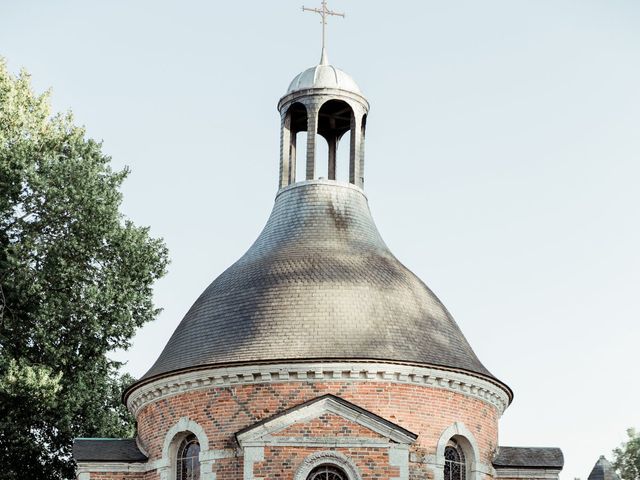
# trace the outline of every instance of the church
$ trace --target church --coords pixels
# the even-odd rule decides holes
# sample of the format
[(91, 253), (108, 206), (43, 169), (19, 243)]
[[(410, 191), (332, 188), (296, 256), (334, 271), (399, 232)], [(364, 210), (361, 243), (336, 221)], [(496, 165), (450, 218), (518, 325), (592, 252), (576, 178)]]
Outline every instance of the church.
[[(481, 363), (448, 310), (422, 280), (396, 259), (386, 245), (370, 213), (365, 188), (365, 143), (369, 102), (352, 77), (330, 64), (323, 46), (320, 63), (295, 76), (277, 105), (281, 118), (279, 186), (271, 214), (261, 234), (246, 253), (208, 286), (184, 317), (150, 370), (124, 392), (123, 400), (138, 422), (135, 439), (76, 439), (73, 452), (80, 480), (557, 480), (564, 463), (560, 449), (504, 446), (498, 442), (499, 419), (514, 397), (512, 390)], [(337, 145), (348, 137), (348, 181), (336, 181)], [(305, 150), (304, 172), (296, 172), (296, 149)], [(323, 26), (331, 12), (323, 1), (320, 10)], [(317, 143), (327, 141), (327, 158), (321, 159)]]

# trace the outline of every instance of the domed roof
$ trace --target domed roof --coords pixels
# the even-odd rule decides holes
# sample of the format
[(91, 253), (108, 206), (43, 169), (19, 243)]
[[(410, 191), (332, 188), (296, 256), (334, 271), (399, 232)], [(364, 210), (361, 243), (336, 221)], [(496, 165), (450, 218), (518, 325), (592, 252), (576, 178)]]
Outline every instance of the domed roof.
[(293, 79), (288, 88), (287, 94), (300, 90), (326, 88), (339, 89), (355, 93), (362, 95), (361, 91), (353, 78), (343, 71), (331, 65), (321, 62), (321, 64), (311, 67), (299, 74)]
[(282, 361), (323, 360), (381, 360), (442, 367), (464, 371), (495, 379), (478, 359), (449, 312), (425, 284), (395, 258), (384, 243), (372, 219), (365, 194), (357, 187), (328, 180), (314, 180), (292, 184), (280, 191), (269, 219), (260, 236), (243, 256), (210, 284), (193, 305), (175, 331), (158, 359), (142, 380), (177, 372), (214, 366)]

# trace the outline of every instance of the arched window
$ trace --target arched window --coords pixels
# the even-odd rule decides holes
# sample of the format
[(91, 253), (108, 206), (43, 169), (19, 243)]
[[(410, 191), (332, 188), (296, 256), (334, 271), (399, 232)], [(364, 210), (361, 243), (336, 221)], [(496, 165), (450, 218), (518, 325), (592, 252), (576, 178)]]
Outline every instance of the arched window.
[(451, 440), (445, 448), (444, 480), (466, 480), (466, 476), (465, 459), (463, 451), (457, 443)]
[(334, 465), (328, 464), (323, 464), (316, 467), (311, 471), (307, 477), (307, 480), (348, 480), (348, 478), (344, 471), (340, 468)]
[(200, 480), (200, 464), (199, 460), (200, 446), (198, 441), (195, 435), (189, 434), (179, 445), (177, 453), (176, 480)]

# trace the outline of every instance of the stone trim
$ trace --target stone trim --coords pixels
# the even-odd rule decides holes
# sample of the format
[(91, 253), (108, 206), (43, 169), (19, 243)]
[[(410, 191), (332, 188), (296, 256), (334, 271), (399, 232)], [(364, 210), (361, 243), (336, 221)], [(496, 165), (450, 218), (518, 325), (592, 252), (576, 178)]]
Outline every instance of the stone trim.
[(367, 196), (363, 189), (356, 185), (345, 181), (339, 180), (317, 179), (311, 180), (303, 180), (295, 182), (281, 188), (277, 193), (276, 198), (285, 192), (293, 189), (298, 188), (305, 186), (314, 184), (323, 185), (328, 185), (341, 187), (349, 189), (356, 191), (361, 194), (367, 199)]
[(243, 480), (263, 480), (260, 478), (254, 477), (254, 464), (260, 462), (264, 461), (264, 447), (257, 447), (248, 447), (244, 448), (244, 459)]
[(243, 441), (243, 447), (265, 446), (274, 447), (319, 447), (330, 448), (334, 447), (345, 448), (390, 448), (393, 444), (388, 441), (376, 440), (365, 437), (266, 437), (262, 439), (253, 441)]
[(390, 478), (390, 480), (409, 480), (409, 453), (408, 449), (404, 446), (400, 445), (395, 445), (390, 447), (388, 454), (389, 456), (389, 465), (393, 467), (397, 467), (399, 470), (399, 476)]
[(77, 475), (79, 479), (85, 478), (93, 472), (106, 472), (129, 473), (143, 473), (149, 470), (147, 462), (141, 463), (109, 462), (77, 462)]
[(342, 453), (335, 451), (321, 451), (312, 454), (305, 458), (295, 475), (293, 480), (306, 480), (312, 469), (320, 465), (327, 463), (335, 465), (341, 468), (347, 475), (350, 480), (362, 480), (362, 477), (357, 467), (353, 461)]
[(181, 441), (180, 434), (188, 432), (194, 434), (197, 438), (200, 445), (200, 452), (199, 456), (201, 476), (202, 480), (215, 480), (215, 474), (212, 469), (215, 458), (209, 455), (209, 442), (205, 430), (196, 422), (191, 420), (187, 417), (181, 417), (167, 432), (164, 439), (162, 453), (162, 458), (158, 461), (154, 462), (153, 467), (159, 471), (161, 480), (174, 480), (175, 476), (177, 441)]
[[(241, 446), (250, 445), (271, 445), (284, 442), (290, 444), (309, 442), (310, 438), (302, 442), (298, 438), (274, 437), (274, 434), (294, 424), (299, 424), (317, 418), (326, 413), (332, 413), (352, 422), (360, 425), (394, 442), (404, 444), (410, 444), (415, 441), (416, 435), (380, 417), (336, 397), (330, 396), (324, 396), (293, 408), (273, 418), (259, 423), (236, 434), (236, 439)], [(349, 439), (329, 438), (327, 443), (341, 445), (343, 440), (361, 445), (364, 440), (356, 438)], [(319, 438), (312, 438), (312, 443), (326, 445), (326, 441)], [(372, 439), (364, 439), (366, 443), (370, 443)], [(376, 443), (385, 443), (377, 440)]]
[[(122, 462), (77, 462), (77, 470), (78, 480), (90, 480), (90, 473), (99, 473), (103, 472), (114, 473), (122, 473), (126, 472), (135, 473), (143, 473), (158, 470), (162, 478), (163, 472), (168, 468), (176, 467), (171, 464), (171, 459), (168, 460), (164, 457), (154, 461), (130, 463)], [(237, 450), (231, 449), (210, 450), (200, 452), (200, 457), (201, 464), (214, 463), (218, 459), (228, 458), (242, 456), (242, 453)], [(215, 480), (215, 474), (210, 472), (210, 477), (203, 476), (203, 480), (207, 478), (211, 480)], [(169, 475), (169, 472), (163, 475)]]
[(136, 416), (143, 407), (158, 400), (191, 391), (220, 387), (249, 384), (281, 383), (319, 381), (353, 381), (405, 383), (421, 385), (427, 387), (444, 389), (482, 400), (497, 409), (500, 416), (510, 403), (510, 397), (506, 390), (491, 382), (465, 373), (443, 370), (433, 367), (422, 367), (398, 364), (366, 362), (342, 362), (310, 363), (282, 363), (267, 365), (255, 365), (213, 368), (181, 373), (168, 377), (164, 377), (138, 387), (131, 391), (126, 400), (128, 409)]
[(450, 440), (455, 439), (460, 445), (464, 453), (467, 467), (467, 480), (481, 480), (486, 476), (495, 477), (495, 472), (492, 466), (479, 462), (479, 448), (477, 442), (469, 429), (461, 422), (455, 422), (442, 433), (437, 443), (435, 455), (426, 455), (421, 457), (414, 453), (411, 454), (411, 461), (426, 464), (433, 473), (433, 480), (443, 480), (445, 459), (444, 454), (445, 448)]
[(357, 93), (335, 88), (316, 88), (312, 89), (299, 90), (287, 94), (280, 99), (277, 106), (278, 111), (283, 112), (292, 104), (296, 102), (300, 102), (302, 98), (317, 97), (335, 98), (345, 100), (349, 100), (360, 105), (367, 113), (370, 109), (370, 105), (368, 101), (364, 96)]
[(558, 480), (561, 469), (517, 468), (502, 468), (498, 469), (495, 469), (495, 478), (500, 479), (500, 478), (531, 479), (554, 480)]

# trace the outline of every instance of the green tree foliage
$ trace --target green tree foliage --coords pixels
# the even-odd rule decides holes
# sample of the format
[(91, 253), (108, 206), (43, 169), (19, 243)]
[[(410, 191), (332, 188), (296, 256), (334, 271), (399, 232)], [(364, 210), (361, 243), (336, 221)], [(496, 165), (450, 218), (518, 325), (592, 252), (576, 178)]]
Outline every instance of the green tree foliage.
[(633, 428), (627, 429), (628, 440), (613, 451), (614, 459), (613, 466), (620, 475), (623, 480), (640, 480), (640, 433), (636, 432)]
[(121, 403), (121, 391), (133, 379), (119, 373), (120, 364), (109, 359), (107, 353), (118, 348), (127, 348), (136, 329), (154, 318), (158, 312), (152, 302), (152, 284), (166, 272), (167, 252), (162, 240), (150, 238), (148, 229), (137, 226), (120, 215), (121, 194), (118, 190), (129, 171), (112, 171), (109, 157), (102, 153), (100, 143), (87, 138), (83, 129), (74, 125), (70, 114), (51, 116), (48, 94), (36, 95), (31, 88), (28, 74), (12, 75), (0, 57), (0, 477), (7, 479), (54, 479), (73, 478), (74, 464), (70, 457), (73, 437), (95, 437), (130, 436), (135, 423)]

